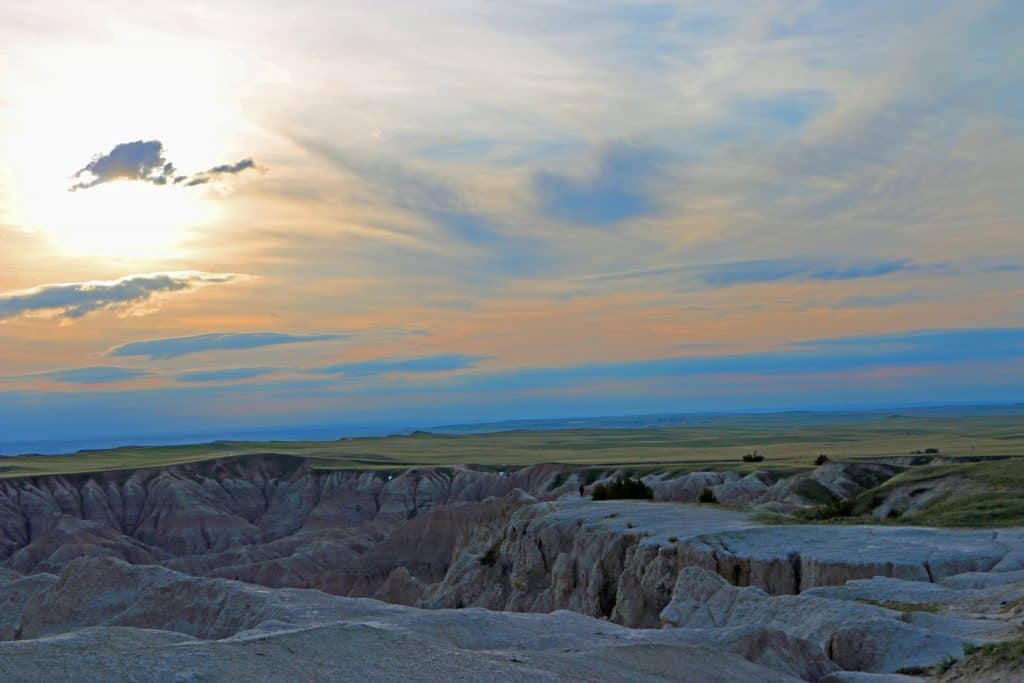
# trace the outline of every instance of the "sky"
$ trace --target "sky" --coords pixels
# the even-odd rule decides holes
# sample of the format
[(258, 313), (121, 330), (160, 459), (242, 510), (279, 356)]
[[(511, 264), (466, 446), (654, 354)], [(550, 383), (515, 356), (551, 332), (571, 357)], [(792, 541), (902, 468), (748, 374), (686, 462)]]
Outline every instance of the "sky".
[(0, 0), (0, 435), (11, 440), (170, 433), (285, 425), (446, 422), (590, 415), (1003, 402), (1024, 400), (1024, 4), (1011, 0), (681, 2), (584, 0), (497, 2), (457, 0), (149, 2), (145, 0)]

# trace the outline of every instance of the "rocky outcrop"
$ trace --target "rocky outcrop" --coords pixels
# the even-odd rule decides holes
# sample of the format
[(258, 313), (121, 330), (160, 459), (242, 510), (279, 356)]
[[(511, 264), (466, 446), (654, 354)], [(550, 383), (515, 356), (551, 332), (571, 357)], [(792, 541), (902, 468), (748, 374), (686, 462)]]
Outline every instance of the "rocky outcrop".
[(570, 609), (634, 627), (658, 627), (660, 613), (669, 602), (678, 574), (686, 567), (704, 568), (739, 586), (756, 586), (770, 595), (796, 594), (817, 586), (840, 586), (851, 580), (881, 576), (933, 583), (965, 572), (1011, 571), (1024, 567), (1024, 531), (959, 531), (904, 527), (838, 526), (759, 526), (742, 513), (716, 507), (624, 502), (583, 503), (566, 500), (527, 507), (516, 512), (501, 532), (464, 548), (441, 583), (429, 590), (422, 604), (438, 607), (477, 606), (512, 611), (546, 611)]

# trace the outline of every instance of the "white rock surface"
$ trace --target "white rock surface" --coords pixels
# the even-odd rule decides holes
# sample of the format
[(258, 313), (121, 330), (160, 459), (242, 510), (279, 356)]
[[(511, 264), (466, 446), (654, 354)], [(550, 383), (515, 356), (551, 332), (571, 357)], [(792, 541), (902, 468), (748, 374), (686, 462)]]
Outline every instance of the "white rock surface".
[(947, 656), (962, 656), (962, 641), (947, 634), (904, 623), (896, 612), (869, 605), (804, 596), (770, 596), (758, 588), (732, 586), (720, 576), (696, 567), (689, 567), (679, 574), (671, 602), (660, 614), (665, 625), (698, 628), (722, 628), (741, 624), (782, 630), (790, 635), (819, 645), (840, 668), (871, 672), (896, 672), (907, 667), (927, 666)]

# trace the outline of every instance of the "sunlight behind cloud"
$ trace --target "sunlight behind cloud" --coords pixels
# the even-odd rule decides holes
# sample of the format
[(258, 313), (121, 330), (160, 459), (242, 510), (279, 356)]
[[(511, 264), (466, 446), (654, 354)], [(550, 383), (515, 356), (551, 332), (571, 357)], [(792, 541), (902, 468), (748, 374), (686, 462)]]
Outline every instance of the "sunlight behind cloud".
[(197, 192), (176, 188), (164, 188), (146, 184), (120, 181), (82, 193), (44, 191), (27, 198), (24, 214), (25, 227), (45, 233), (60, 249), (73, 255), (130, 258), (159, 258), (169, 256), (186, 235), (189, 229), (210, 222), (216, 213), (214, 204), (201, 199)]
[(85, 192), (68, 193), (72, 176), (93, 158), (125, 140), (161, 138), (178, 165), (188, 172), (200, 172), (220, 160), (234, 156), (231, 145), (238, 132), (240, 109), (237, 84), (244, 81), (245, 67), (224, 45), (192, 41), (186, 44), (167, 35), (136, 31), (120, 33), (109, 45), (84, 49), (73, 38), (44, 50), (27, 49), (5, 78), (5, 93), (12, 105), (0, 111), (0, 149), (14, 204), (7, 208), (15, 226), (46, 235), (66, 255), (135, 258), (170, 257), (192, 228), (214, 220), (214, 203), (202, 200), (202, 189), (143, 187), (139, 183), (117, 182)]

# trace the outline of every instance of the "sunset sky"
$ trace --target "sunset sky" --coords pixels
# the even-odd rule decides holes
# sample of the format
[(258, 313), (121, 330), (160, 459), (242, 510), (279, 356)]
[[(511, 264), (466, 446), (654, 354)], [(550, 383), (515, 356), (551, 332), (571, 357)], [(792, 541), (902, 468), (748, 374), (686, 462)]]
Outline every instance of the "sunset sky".
[(919, 1), (640, 2), (564, 1), (140, 1), (0, 0), (0, 439), (37, 439), (289, 425), (440, 422), (654, 412), (771, 410), (1014, 401), (1024, 394), (1024, 2)]

